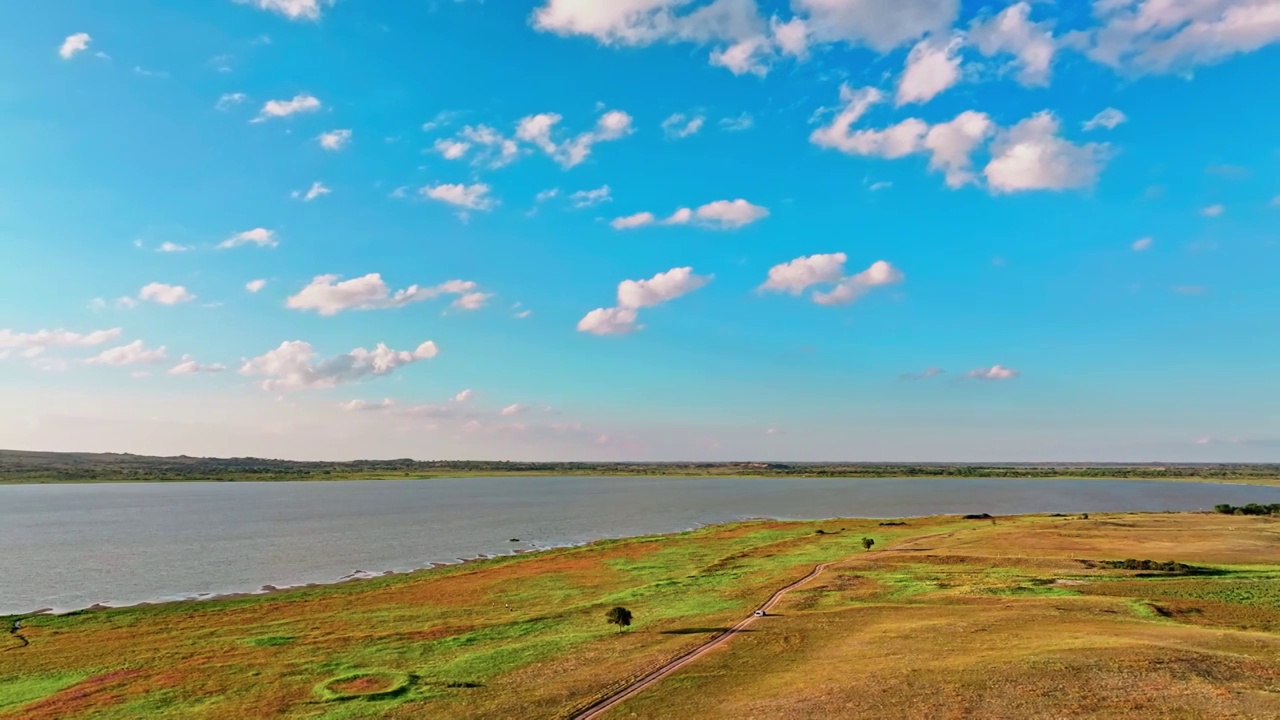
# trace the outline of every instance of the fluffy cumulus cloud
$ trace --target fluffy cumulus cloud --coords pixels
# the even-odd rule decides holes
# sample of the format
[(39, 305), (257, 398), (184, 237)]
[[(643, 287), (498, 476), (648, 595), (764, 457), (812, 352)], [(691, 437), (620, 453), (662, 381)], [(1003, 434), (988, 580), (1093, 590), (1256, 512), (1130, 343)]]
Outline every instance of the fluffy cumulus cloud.
[(661, 125), (665, 137), (669, 139), (681, 139), (689, 137), (698, 133), (705, 123), (705, 117), (700, 115), (694, 116), (688, 116), (682, 113), (675, 113), (666, 118)]
[(267, 281), (264, 279), (254, 279), (245, 284), (245, 288), (248, 293), (256, 293), (262, 290), (267, 285)]
[(518, 122), (515, 138), (532, 145), (553, 159), (566, 169), (579, 165), (588, 158), (596, 144), (619, 140), (634, 132), (633, 119), (628, 113), (618, 110), (610, 110), (599, 116), (594, 129), (558, 140), (557, 128), (563, 119), (561, 115), (554, 113), (543, 113), (524, 117)]
[(166, 347), (162, 346), (156, 348), (148, 349), (140, 339), (129, 344), (108, 349), (85, 361), (89, 364), (94, 364), (116, 366), (124, 366), (142, 364), (152, 364), (164, 361), (167, 357)]
[(206, 374), (220, 373), (227, 369), (225, 365), (219, 364), (201, 364), (192, 355), (183, 355), (180, 362), (169, 370), (167, 374), (174, 375), (183, 375)]
[(334, 0), (235, 0), (237, 3), (251, 5), (260, 9), (276, 13), (292, 20), (318, 20), (321, 16), (324, 8), (333, 5)]
[(978, 368), (967, 372), (962, 376), (963, 378), (988, 381), (995, 381), (1016, 379), (1020, 375), (1019, 371), (998, 365), (995, 365), (988, 368)]
[(637, 323), (638, 309), (658, 305), (692, 292), (704, 286), (712, 280), (712, 276), (696, 275), (691, 267), (680, 267), (658, 274), (649, 279), (635, 280), (626, 280), (620, 283), (617, 290), (617, 306), (610, 308), (599, 308), (588, 313), (578, 324), (578, 331), (600, 335), (629, 333), (643, 328)]
[(768, 209), (751, 203), (743, 199), (713, 201), (695, 209), (685, 208), (678, 209), (668, 217), (661, 219), (652, 213), (647, 211), (616, 218), (611, 223), (613, 228), (620, 230), (634, 229), (652, 225), (694, 225), (711, 229), (728, 230), (738, 229), (768, 217), (769, 213)]
[(999, 133), (991, 145), (992, 158), (983, 172), (992, 192), (1005, 193), (1032, 190), (1061, 190), (1093, 186), (1108, 158), (1108, 145), (1093, 143), (1076, 145), (1058, 136), (1060, 123), (1054, 115), (1046, 111), (1038, 113)]
[(975, 20), (971, 25), (968, 36), (971, 43), (984, 55), (990, 57), (995, 56), (1012, 55), (1011, 69), (1015, 70), (1018, 81), (1026, 86), (1042, 86), (1050, 84), (1052, 65), (1059, 45), (1053, 34), (1053, 24), (1049, 21), (1038, 23), (1030, 21), (1032, 5), (1025, 1), (1011, 5), (991, 18)]
[(439, 184), (421, 188), (419, 192), (426, 198), (451, 205), (465, 211), (487, 211), (493, 208), (498, 202), (489, 196), (490, 186), (484, 183), (467, 184)]
[(189, 246), (185, 246), (168, 241), (162, 243), (156, 248), (156, 252), (167, 253), (185, 252), (191, 249)]
[(220, 111), (226, 111), (233, 107), (237, 106), (246, 101), (249, 97), (244, 93), (238, 91), (233, 93), (226, 93), (220, 96), (214, 107)]
[(66, 59), (70, 59), (76, 55), (88, 49), (92, 39), (88, 33), (80, 32), (68, 36), (59, 47), (58, 53), (61, 58)]
[(218, 249), (227, 249), (247, 245), (255, 245), (261, 247), (275, 247), (278, 243), (275, 232), (264, 228), (255, 228), (237, 233), (219, 243)]
[(166, 305), (173, 305), (192, 301), (197, 298), (183, 286), (154, 282), (141, 288), (138, 294), (138, 300)]
[(788, 262), (777, 265), (770, 269), (766, 281), (760, 286), (759, 291), (785, 292), (796, 296), (813, 285), (837, 282), (844, 274), (844, 265), (847, 260), (846, 253), (830, 253), (800, 257)]
[(339, 151), (349, 144), (353, 135), (353, 131), (349, 129), (336, 129), (320, 134), (316, 139), (321, 148), (330, 151)]
[[(332, 274), (317, 276), (302, 290), (287, 299), (286, 304), (288, 308), (303, 311), (313, 311), (325, 316), (331, 316), (344, 311), (390, 309), (449, 295), (464, 297), (476, 295), (476, 283), (469, 281), (453, 280), (429, 287), (414, 285), (399, 291), (392, 292), (379, 273), (371, 273), (362, 277), (341, 281), (339, 275)], [(468, 303), (480, 307), (488, 294), (477, 301), (473, 299)]]
[(893, 159), (920, 153), (930, 154), (929, 166), (932, 170), (944, 173), (948, 186), (959, 187), (974, 181), (976, 177), (972, 171), (972, 153), (985, 143), (994, 131), (994, 125), (986, 114), (974, 111), (965, 111), (952, 120), (932, 126), (916, 118), (907, 118), (894, 125), (880, 129), (853, 129), (854, 125), (874, 106), (885, 98), (877, 88), (856, 89), (846, 84), (841, 89), (840, 95), (843, 106), (828, 124), (816, 128), (809, 137), (813, 144), (856, 156), (869, 156)]
[(242, 375), (264, 378), (258, 383), (262, 389), (273, 392), (312, 389), (325, 389), (367, 378), (387, 375), (401, 367), (432, 358), (439, 353), (434, 341), (425, 341), (413, 351), (397, 351), (380, 342), (373, 350), (357, 348), (347, 353), (323, 360), (310, 344), (304, 341), (285, 341), (277, 348), (257, 357), (245, 360), (239, 371)]
[(812, 35), (817, 41), (840, 42), (869, 47), (882, 53), (915, 41), (931, 33), (940, 33), (950, 27), (959, 15), (960, 0), (896, 0), (889, 4), (881, 0), (793, 0), (792, 5), (797, 12), (804, 14)]
[(263, 122), (275, 118), (281, 118), (300, 113), (309, 113), (316, 112), (321, 109), (322, 103), (315, 97), (304, 93), (287, 100), (271, 100), (266, 102), (261, 109), (258, 116), (250, 122)]
[(1107, 107), (1092, 118), (1082, 124), (1082, 130), (1089, 131), (1104, 128), (1108, 130), (1113, 129), (1128, 120), (1127, 115), (1118, 109)]
[(498, 168), (514, 162), (521, 154), (521, 149), (516, 140), (505, 136), (497, 130), (487, 125), (464, 126), (454, 138), (440, 138), (434, 144), (435, 149), (443, 158), (451, 160), (462, 160), (474, 149), (472, 161), (474, 165)]
[(1239, 53), (1251, 52), (1280, 40), (1280, 2), (1271, 0), (1097, 0), (1093, 9), (1100, 25), (1088, 33), (1086, 53), (1093, 60), (1130, 73), (1172, 73), (1185, 71), (1196, 66), (1215, 63)]
[(904, 274), (885, 260), (877, 261), (861, 272), (846, 276), (844, 267), (847, 257), (843, 252), (800, 257), (775, 266), (769, 270), (766, 281), (757, 289), (762, 292), (782, 292), (797, 296), (811, 287), (822, 285), (833, 285), (829, 290), (815, 290), (811, 297), (814, 303), (824, 305), (839, 305), (852, 303), (875, 288), (895, 284), (904, 280)]
[(961, 76), (959, 50), (962, 43), (959, 38), (945, 39), (929, 38), (916, 44), (908, 54), (906, 64), (899, 82), (896, 101), (899, 106), (910, 103), (926, 103), (958, 82)]

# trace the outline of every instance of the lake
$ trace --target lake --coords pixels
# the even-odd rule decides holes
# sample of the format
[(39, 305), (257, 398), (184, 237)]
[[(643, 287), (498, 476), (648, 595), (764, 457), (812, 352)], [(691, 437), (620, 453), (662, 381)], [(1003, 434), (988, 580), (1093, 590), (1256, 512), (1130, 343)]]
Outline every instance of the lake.
[(967, 479), (789, 479), (508, 477), (386, 481), (40, 485), (0, 486), (0, 615), (49, 608), (62, 611), (98, 604), (119, 605), (338, 580), (354, 572), (406, 571), (463, 558), (585, 542), (596, 539), (678, 531), (701, 525), (751, 518), (902, 517), (934, 514), (1204, 510), (1218, 503), (1280, 502), (1280, 488), (1210, 484), (1107, 481)]

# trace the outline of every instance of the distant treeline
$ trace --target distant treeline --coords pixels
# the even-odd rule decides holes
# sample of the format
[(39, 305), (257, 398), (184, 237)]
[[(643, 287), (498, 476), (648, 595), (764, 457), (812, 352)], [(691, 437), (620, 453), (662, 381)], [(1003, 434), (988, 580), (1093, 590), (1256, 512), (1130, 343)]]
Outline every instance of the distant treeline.
[(242, 481), (270, 481), (526, 474), (531, 475), (844, 477), (983, 477), (1008, 478), (1059, 477), (1095, 478), (1257, 480), (1280, 479), (1280, 465), (1190, 464), (1088, 464), (800, 463), (745, 462), (706, 463), (546, 462), (369, 460), (342, 462), (307, 462), (253, 458), (156, 457), (125, 454), (55, 453), (0, 450), (0, 483), (51, 482)]
[(1251, 503), (1244, 506), (1235, 506), (1228, 504), (1221, 504), (1215, 505), (1215, 511), (1222, 514), (1243, 515), (1280, 515), (1280, 503), (1274, 504), (1265, 504)]

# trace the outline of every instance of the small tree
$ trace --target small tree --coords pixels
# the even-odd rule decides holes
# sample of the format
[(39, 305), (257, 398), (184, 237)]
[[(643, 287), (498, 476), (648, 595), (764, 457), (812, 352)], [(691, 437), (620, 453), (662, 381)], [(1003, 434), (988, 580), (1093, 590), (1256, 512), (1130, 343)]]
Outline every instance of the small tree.
[(861, 542), (864, 549), (869, 551), (875, 544), (875, 540), (869, 537), (864, 537)]
[(609, 624), (614, 624), (618, 626), (620, 632), (625, 628), (629, 627), (633, 618), (632, 612), (625, 608), (620, 606), (610, 609), (606, 614), (606, 619)]

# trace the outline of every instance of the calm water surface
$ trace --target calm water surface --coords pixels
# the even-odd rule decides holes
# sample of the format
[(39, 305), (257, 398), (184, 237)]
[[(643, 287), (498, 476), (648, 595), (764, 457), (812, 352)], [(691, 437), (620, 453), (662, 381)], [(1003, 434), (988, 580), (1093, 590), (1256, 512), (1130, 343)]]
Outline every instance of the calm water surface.
[(584, 542), (602, 538), (676, 531), (700, 525), (756, 517), (803, 519), (845, 516), (884, 517), (958, 513), (1157, 511), (1210, 509), (1216, 503), (1280, 502), (1280, 488), (1178, 483), (1049, 480), (764, 479), (535, 477), (408, 481), (52, 485), (0, 486), (0, 614), (51, 608), (68, 611), (98, 603), (115, 605), (337, 580), (353, 572), (404, 571), (482, 554)]

